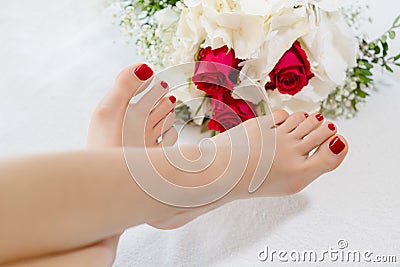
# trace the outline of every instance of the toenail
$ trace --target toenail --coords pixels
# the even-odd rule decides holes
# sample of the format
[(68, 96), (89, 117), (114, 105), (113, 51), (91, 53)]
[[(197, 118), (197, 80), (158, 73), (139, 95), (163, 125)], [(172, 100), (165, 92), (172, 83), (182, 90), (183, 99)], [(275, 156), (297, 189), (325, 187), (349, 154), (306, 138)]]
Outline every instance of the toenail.
[(329, 147), (332, 152), (337, 155), (341, 153), (344, 149), (346, 146), (344, 142), (338, 137), (336, 137), (330, 142)]
[(153, 71), (147, 64), (143, 64), (139, 66), (134, 70), (134, 72), (137, 77), (138, 78), (143, 81), (147, 80), (151, 77), (153, 76)]
[(305, 118), (308, 118), (309, 116), (309, 114), (308, 113), (304, 113)]
[(324, 116), (321, 114), (317, 114), (316, 117), (318, 121), (320, 121), (324, 120)]
[(328, 127), (331, 131), (335, 131), (336, 129), (335, 125), (333, 123), (329, 123), (328, 126)]
[(160, 83), (163, 88), (166, 89), (167, 89), (169, 85), (168, 84), (168, 83), (164, 81), (160, 81), (162, 82)]
[(176, 97), (172, 96), (170, 96), (169, 99), (174, 105), (176, 102)]

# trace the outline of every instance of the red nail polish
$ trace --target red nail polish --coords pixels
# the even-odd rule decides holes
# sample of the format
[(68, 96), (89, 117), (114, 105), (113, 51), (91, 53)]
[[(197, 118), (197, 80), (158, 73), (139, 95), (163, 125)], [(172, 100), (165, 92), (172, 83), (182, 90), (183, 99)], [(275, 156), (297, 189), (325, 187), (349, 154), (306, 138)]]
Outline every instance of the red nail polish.
[(176, 97), (172, 96), (170, 96), (169, 99), (174, 105), (176, 102)]
[(153, 71), (147, 64), (143, 64), (139, 66), (134, 70), (135, 75), (141, 80), (143, 81), (147, 80), (151, 77), (153, 76)]
[(329, 147), (332, 152), (337, 155), (341, 153), (345, 148), (346, 146), (344, 142), (338, 137), (336, 137), (330, 142)]
[(305, 118), (307, 119), (309, 116), (309, 114), (308, 113), (304, 113)]
[(333, 123), (329, 123), (328, 126), (328, 127), (331, 131), (335, 131), (336, 129), (335, 125)]
[(324, 116), (321, 114), (317, 114), (316, 117), (318, 121), (320, 121), (324, 120)]
[(160, 81), (162, 82), (160, 83), (163, 88), (166, 89), (167, 89), (169, 85), (168, 84), (168, 83), (164, 81)]

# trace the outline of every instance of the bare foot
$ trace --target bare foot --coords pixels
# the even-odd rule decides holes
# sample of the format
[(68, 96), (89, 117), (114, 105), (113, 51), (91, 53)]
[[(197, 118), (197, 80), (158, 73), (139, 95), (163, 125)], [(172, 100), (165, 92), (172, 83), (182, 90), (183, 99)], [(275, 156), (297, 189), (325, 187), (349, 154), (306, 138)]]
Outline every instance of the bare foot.
[[(337, 127), (331, 122), (325, 121), (321, 114), (314, 114), (310, 115), (303, 113), (294, 113), (284, 122), (280, 125), (276, 127), (276, 151), (271, 169), (264, 183), (256, 193), (248, 195), (245, 197), (262, 196), (277, 196), (294, 194), (299, 192), (323, 174), (334, 170), (342, 163), (348, 151), (348, 144), (344, 137), (337, 135)], [(254, 127), (250, 121), (246, 126), (250, 128)]]
[[(217, 206), (212, 203), (211, 204), (195, 209), (189, 212), (186, 211), (181, 213), (166, 221), (165, 220), (147, 223), (155, 228), (167, 230), (174, 229), (178, 228), (192, 221), (198, 217), (218, 207), (222, 204), (217, 205)], [(268, 121), (268, 128), (270, 129), (278, 127), (284, 123), (288, 119), (289, 115), (286, 111), (282, 110), (277, 110), (272, 115), (272, 119), (261, 118), (259, 119)], [(224, 142), (230, 142), (229, 135), (237, 130), (234, 128), (230, 130), (213, 138), (217, 143)], [(250, 120), (247, 124), (254, 126), (256, 125), (255, 120)], [(252, 139), (254, 143), (258, 143), (256, 139)], [(230, 198), (226, 199), (226, 203), (230, 202)], [(257, 131), (253, 130), (253, 134)]]
[[(303, 113), (296, 113), (289, 116), (284, 110), (273, 113), (274, 121), (266, 117), (257, 118), (243, 123), (249, 134), (250, 146), (257, 147), (263, 137), (259, 130), (260, 124), (265, 131), (274, 131), (276, 135), (276, 149), (272, 167), (261, 187), (253, 195), (248, 192), (249, 182), (243, 179), (235, 190), (239, 198), (262, 197), (294, 194), (300, 191), (324, 173), (331, 171), (338, 167), (347, 154), (348, 146), (344, 138), (336, 135), (337, 129), (331, 122), (324, 122), (324, 118), (319, 114), (307, 115)], [(174, 144), (177, 138), (177, 133), (172, 126), (173, 122), (170, 116), (174, 102), (167, 98), (160, 100), (167, 92), (165, 84), (156, 84), (137, 104), (129, 104), (131, 97), (138, 93), (137, 89), (143, 82), (134, 75), (135, 67), (124, 69), (118, 77), (114, 89), (102, 102), (95, 113), (90, 132), (89, 145), (93, 147), (116, 146), (122, 146), (122, 131), (124, 135), (124, 145), (135, 146), (159, 146), (158, 139), (162, 135), (164, 144)], [(215, 207), (211, 204), (193, 212), (183, 212), (167, 221), (150, 222), (152, 226), (163, 229), (173, 229), (181, 226)], [(235, 134), (236, 129), (234, 128), (229, 131), (219, 135), (214, 139), (216, 143), (229, 142), (229, 134)], [(123, 127), (124, 116), (127, 108), (126, 121), (131, 122)], [(315, 149), (315, 154), (310, 153)]]
[[(168, 92), (168, 84), (162, 81), (157, 83), (136, 103), (130, 104), (132, 98), (143, 91), (150, 82), (153, 76), (152, 70), (145, 64), (141, 64), (125, 68), (119, 74), (112, 89), (98, 105), (92, 117), (90, 125), (87, 144), (89, 148), (122, 147), (122, 135), (124, 129), (125, 131), (124, 142), (130, 146), (144, 146), (153, 147), (161, 145), (168, 146), (175, 144), (178, 136), (176, 131), (173, 125), (175, 117), (174, 109), (176, 99), (172, 96), (168, 97), (164, 97)], [(123, 127), (125, 115), (127, 120), (131, 121), (129, 129), (125, 129)], [(157, 142), (162, 135), (162, 142)]]
[[(260, 188), (253, 193), (249, 193), (248, 189), (250, 183), (250, 179), (242, 179), (235, 189), (230, 193), (231, 197), (227, 196), (227, 203), (232, 199), (242, 198), (265, 197), (291, 195), (299, 192), (323, 174), (337, 168), (343, 161), (348, 151), (348, 145), (345, 139), (341, 136), (336, 135), (337, 131), (337, 127), (331, 122), (325, 122), (323, 116), (319, 114), (309, 115), (305, 113), (295, 113), (290, 116), (284, 111), (278, 111), (273, 114), (274, 122), (266, 117), (262, 117), (247, 121), (243, 124), (246, 128), (249, 135), (251, 149), (257, 150), (262, 137), (258, 128), (262, 125), (264, 132), (275, 131), (276, 137), (276, 149), (271, 168), (264, 182)], [(199, 209), (182, 213), (167, 221), (159, 221), (152, 224), (159, 228), (166, 229), (172, 229), (177, 228), (191, 221), (201, 215), (217, 207), (212, 203)], [(214, 140), (217, 143), (229, 143), (229, 135), (235, 134), (238, 128), (234, 128), (226, 132), (215, 137)], [(255, 167), (250, 166), (259, 160), (249, 160), (250, 172), (254, 172)]]
[[(90, 125), (87, 144), (88, 148), (95, 149), (111, 147), (122, 147), (122, 136), (125, 116), (133, 122), (128, 130), (124, 140), (131, 146), (144, 146), (153, 147), (161, 145), (170, 146), (174, 144), (177, 140), (178, 135), (173, 125), (175, 117), (174, 109), (176, 101), (174, 97), (164, 97), (168, 92), (168, 85), (164, 82), (158, 83), (137, 102), (134, 104), (129, 104), (132, 98), (146, 89), (146, 84), (150, 83), (153, 76), (153, 72), (146, 64), (141, 64), (129, 67), (121, 71), (117, 77), (114, 86), (98, 105), (92, 117)], [(111, 263), (114, 259), (120, 235), (116, 235), (93, 245), (93, 249), (102, 251), (111, 258)], [(160, 137), (162, 137), (162, 141), (158, 142)]]

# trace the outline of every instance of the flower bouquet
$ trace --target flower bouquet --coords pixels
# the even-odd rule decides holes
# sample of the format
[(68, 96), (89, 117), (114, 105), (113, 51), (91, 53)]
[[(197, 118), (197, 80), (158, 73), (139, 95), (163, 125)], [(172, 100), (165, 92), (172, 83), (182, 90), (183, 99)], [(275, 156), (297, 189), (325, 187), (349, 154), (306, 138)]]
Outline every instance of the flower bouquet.
[[(181, 100), (176, 110), (178, 118), (195, 118), (196, 123), (211, 131), (222, 132), (244, 121), (266, 112), (261, 96), (248, 89), (245, 83), (250, 81), (258, 85), (268, 97), (268, 104), (273, 109), (286, 109), (293, 111), (319, 112), (331, 118), (344, 117), (353, 118), (367, 97), (369, 91), (374, 86), (372, 69), (377, 66), (383, 67), (386, 71), (393, 72), (393, 66), (400, 66), (400, 54), (389, 57), (389, 47), (388, 40), (396, 38), (396, 31), (400, 26), (400, 16), (395, 19), (391, 28), (376, 40), (369, 41), (366, 36), (358, 37), (355, 33), (356, 24), (359, 20), (360, 7), (344, 7), (339, 0), (207, 0), (163, 1), (141, 0), (137, 1), (116, 1), (121, 27), (132, 37), (136, 36), (136, 44), (139, 54), (145, 56), (154, 66), (162, 68), (195, 61), (195, 66), (189, 85), (173, 93)], [(187, 101), (199, 97), (202, 101), (193, 102)]]

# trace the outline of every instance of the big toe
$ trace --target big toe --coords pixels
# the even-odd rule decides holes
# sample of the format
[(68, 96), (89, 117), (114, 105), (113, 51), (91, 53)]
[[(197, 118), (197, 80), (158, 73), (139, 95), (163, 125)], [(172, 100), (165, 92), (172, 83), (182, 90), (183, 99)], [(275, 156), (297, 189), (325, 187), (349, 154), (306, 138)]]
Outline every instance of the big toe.
[(149, 84), (154, 73), (152, 69), (146, 64), (138, 64), (126, 68), (121, 71), (117, 76), (113, 87), (104, 100), (107, 100), (111, 103), (116, 105), (127, 106), (131, 99), (131, 98), (145, 90)]
[(348, 152), (348, 144), (346, 140), (343, 136), (338, 135), (334, 135), (323, 143), (319, 147), (316, 151), (311, 157), (307, 159), (308, 169), (311, 173), (310, 175), (310, 179), (314, 180), (324, 173), (329, 172), (334, 170), (342, 163), (346, 156)]
[(285, 122), (288, 118), (289, 117), (289, 113), (287, 111), (283, 110), (279, 110), (274, 112), (273, 111), (272, 117), (273, 115), (274, 123), (277, 127), (278, 126)]

